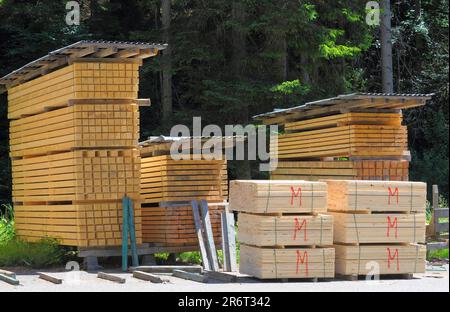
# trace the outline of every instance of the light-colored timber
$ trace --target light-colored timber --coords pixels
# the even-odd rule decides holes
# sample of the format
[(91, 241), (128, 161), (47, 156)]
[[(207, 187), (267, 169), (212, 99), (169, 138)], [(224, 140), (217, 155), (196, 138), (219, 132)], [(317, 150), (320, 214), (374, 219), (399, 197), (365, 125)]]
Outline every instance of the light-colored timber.
[(365, 275), (371, 273), (383, 275), (396, 274), (421, 273), (425, 273), (426, 251), (426, 246), (417, 244), (399, 245), (372, 245), (350, 246), (335, 244), (336, 256), (336, 274), (343, 275)]
[(337, 213), (327, 212), (334, 217), (334, 240), (336, 243), (359, 244), (375, 243), (379, 244), (388, 243), (425, 243), (426, 219), (425, 213), (411, 214), (394, 214), (396, 213), (365, 214)]
[(241, 252), (240, 273), (250, 275), (262, 279), (277, 279), (290, 278), (294, 279), (301, 278), (334, 278), (335, 274), (335, 252), (333, 248), (318, 248), (314, 249), (300, 248), (295, 248), (277, 249), (252, 247), (245, 245), (241, 245)]
[(326, 183), (320, 182), (294, 181), (244, 180), (230, 181), (230, 210), (257, 214), (260, 213), (320, 213), (327, 211), (327, 187)]
[(328, 211), (335, 211), (347, 212), (356, 211), (379, 212), (394, 212), (421, 213), (425, 212), (426, 206), (426, 184), (421, 182), (387, 181), (354, 181), (332, 180), (327, 180), (328, 188)]
[(238, 238), (240, 242), (247, 245), (260, 246), (310, 246), (314, 245), (321, 246), (329, 246), (333, 245), (333, 217), (325, 215), (310, 216), (300, 215), (278, 216), (270, 216), (254, 215), (243, 213), (239, 213), (239, 219)]

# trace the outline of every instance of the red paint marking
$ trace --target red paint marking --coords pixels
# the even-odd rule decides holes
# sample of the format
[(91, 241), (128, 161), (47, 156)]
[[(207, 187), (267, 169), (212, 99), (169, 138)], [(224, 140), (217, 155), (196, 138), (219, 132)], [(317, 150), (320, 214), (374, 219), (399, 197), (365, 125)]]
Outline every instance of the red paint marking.
[(388, 256), (388, 269), (390, 269), (391, 265), (391, 261), (395, 260), (396, 258), (397, 267), (397, 271), (400, 271), (399, 254), (399, 253), (398, 249), (395, 249), (395, 252), (393, 256), (392, 257), (391, 249), (389, 248), (387, 248)]
[(294, 204), (294, 199), (298, 197), (299, 197), (300, 207), (302, 206), (302, 188), (300, 187), (298, 187), (297, 192), (295, 191), (293, 186), (291, 186), (291, 206), (295, 205)]
[(391, 222), (391, 218), (389, 215), (387, 218), (388, 227), (387, 225), (387, 237), (390, 237), (390, 232), (391, 228), (395, 228), (395, 238), (398, 238), (398, 219), (399, 218), (395, 217), (393, 222)]
[(293, 239), (294, 240), (298, 239), (297, 238), (297, 232), (302, 230), (303, 227), (304, 233), (304, 241), (307, 241), (307, 221), (305, 218), (301, 224), (300, 225), (298, 218), (295, 218), (295, 223)]
[(304, 250), (303, 257), (301, 255), (301, 251), (299, 250), (297, 250), (297, 261), (296, 274), (299, 274), (299, 266), (300, 264), (304, 264), (305, 266), (305, 275), (306, 277), (309, 275), (308, 260), (308, 252)]
[(396, 196), (396, 202), (398, 206), (399, 203), (399, 190), (397, 186), (393, 192), (391, 187), (388, 188), (389, 194), (388, 201), (388, 205), (391, 205), (391, 197)]

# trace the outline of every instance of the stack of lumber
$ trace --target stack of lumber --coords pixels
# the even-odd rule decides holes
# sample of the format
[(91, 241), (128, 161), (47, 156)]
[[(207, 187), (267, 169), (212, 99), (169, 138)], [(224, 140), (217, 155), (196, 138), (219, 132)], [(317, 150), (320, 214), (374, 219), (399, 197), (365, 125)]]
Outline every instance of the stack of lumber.
[[(193, 247), (195, 251), (198, 247), (198, 237), (195, 226), (192, 208), (190, 205), (181, 205), (168, 205), (156, 207), (150, 207), (144, 206), (142, 209), (142, 229), (143, 241), (149, 243), (154, 243), (158, 245), (174, 247), (179, 246)], [(224, 206), (211, 204), (209, 207), (209, 213), (214, 237), (214, 241), (216, 245), (221, 243), (221, 216)]]
[(241, 244), (240, 265), (240, 272), (262, 279), (297, 278), (334, 278), (334, 249), (328, 247), (333, 245), (333, 217), (321, 214), (327, 211), (327, 184), (322, 182), (292, 181), (258, 181), (231, 181), (230, 186), (230, 209), (239, 212), (238, 223), (238, 239)]
[(276, 180), (296, 179), (300, 180), (317, 181), (323, 179), (352, 180), (381, 180), (408, 181), (409, 161), (403, 159), (409, 157), (407, 128), (401, 124), (403, 119), (401, 112), (369, 112), (361, 112), (337, 113), (325, 117), (318, 115), (299, 117), (294, 121), (284, 121), (284, 127), (285, 133), (271, 139), (271, 158), (278, 158), (278, 165), (271, 173), (271, 179)]
[(362, 160), (360, 161), (293, 161), (279, 162), (276, 169), (271, 172), (271, 179), (276, 180), (299, 180), (316, 181), (326, 179), (349, 180), (379, 180), (402, 181), (408, 181), (409, 177), (409, 162), (404, 160)]
[(371, 263), (377, 263), (380, 275), (423, 273), (425, 268), (426, 247), (417, 243), (425, 243), (426, 217), (425, 213), (426, 203), (426, 184), (419, 182), (351, 181), (327, 180), (329, 194), (328, 199), (328, 211), (334, 218), (334, 239), (336, 251), (336, 274), (347, 276), (364, 275), (373, 270)]
[[(194, 200), (206, 200), (209, 204), (209, 211), (215, 244), (221, 244), (221, 214), (228, 197), (228, 186), (227, 163), (225, 157), (221, 160), (208, 160), (199, 154), (193, 154), (192, 148), (189, 148), (189, 159), (174, 160), (170, 154), (172, 143), (177, 142), (178, 138), (155, 137), (155, 139), (140, 143), (141, 171), (141, 186), (143, 241), (160, 246), (187, 248), (192, 246), (192, 250), (198, 250), (198, 237), (195, 227), (193, 211), (190, 202)], [(185, 138), (186, 142), (191, 142), (193, 138)], [(187, 145), (192, 147), (192, 143)]]
[(186, 201), (205, 199), (211, 202), (223, 202), (227, 197), (227, 160), (172, 160), (170, 155), (147, 157), (141, 154), (141, 196), (143, 204), (150, 204), (163, 202)]
[(138, 69), (142, 61), (117, 59), (106, 62), (96, 59), (83, 59), (63, 68), (8, 89), (8, 115), (11, 120), (10, 134), (13, 180), (13, 199), (17, 213), (16, 228), (18, 237), (33, 241), (48, 237), (58, 239), (62, 244), (81, 247), (116, 246), (121, 244), (121, 198), (126, 194), (135, 201), (135, 217), (137, 244), (142, 243), (140, 199), (140, 158), (138, 149), (139, 125), (139, 112), (136, 104), (139, 78)]

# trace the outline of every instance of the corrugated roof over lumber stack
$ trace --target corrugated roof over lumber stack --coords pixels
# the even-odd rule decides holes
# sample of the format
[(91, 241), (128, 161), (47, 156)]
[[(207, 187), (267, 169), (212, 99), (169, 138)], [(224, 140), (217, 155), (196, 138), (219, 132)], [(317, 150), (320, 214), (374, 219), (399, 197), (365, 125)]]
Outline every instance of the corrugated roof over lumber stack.
[(431, 99), (434, 94), (396, 94), (374, 93), (352, 93), (354, 94), (341, 95), (331, 98), (307, 103), (303, 105), (285, 109), (277, 109), (272, 112), (262, 114), (254, 116), (253, 118), (261, 121), (265, 124), (283, 124), (287, 122), (318, 117), (340, 113), (377, 111), (382, 112), (391, 112), (425, 105), (427, 100)]
[(166, 49), (167, 44), (132, 42), (108, 41), (95, 41), (83, 40), (51, 52), (44, 56), (27, 64), (16, 70), (0, 78), (0, 93), (4, 92), (8, 89), (41, 76), (45, 75), (69, 64), (78, 59), (103, 59), (107, 58), (118, 59), (129, 59), (133, 58), (140, 59), (144, 59), (158, 55), (159, 51)]

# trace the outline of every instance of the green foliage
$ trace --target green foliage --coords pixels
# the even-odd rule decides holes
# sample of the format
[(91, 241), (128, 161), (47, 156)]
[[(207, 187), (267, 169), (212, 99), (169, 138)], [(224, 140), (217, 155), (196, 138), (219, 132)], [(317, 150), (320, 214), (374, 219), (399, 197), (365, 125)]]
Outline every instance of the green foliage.
[(60, 246), (56, 240), (46, 239), (33, 243), (26, 242), (19, 239), (12, 239), (0, 245), (0, 267), (23, 266), (35, 268), (39, 268), (46, 267), (63, 263), (63, 260), (66, 254), (65, 249)]
[(427, 254), (427, 260), (448, 260), (449, 258), (449, 250), (450, 249), (446, 248), (444, 249), (443, 249), (431, 251)]
[(284, 95), (304, 95), (309, 92), (310, 88), (310, 87), (302, 85), (298, 79), (291, 81), (287, 81), (277, 85), (271, 88), (271, 91), (275, 93), (280, 93)]
[(337, 44), (338, 38), (344, 35), (346, 31), (339, 29), (330, 29), (324, 40), (324, 43), (320, 44), (320, 52), (323, 57), (327, 59), (342, 58), (349, 57), (353, 57), (361, 52), (361, 48), (339, 44)]

